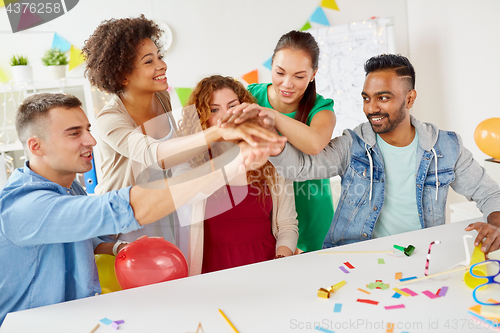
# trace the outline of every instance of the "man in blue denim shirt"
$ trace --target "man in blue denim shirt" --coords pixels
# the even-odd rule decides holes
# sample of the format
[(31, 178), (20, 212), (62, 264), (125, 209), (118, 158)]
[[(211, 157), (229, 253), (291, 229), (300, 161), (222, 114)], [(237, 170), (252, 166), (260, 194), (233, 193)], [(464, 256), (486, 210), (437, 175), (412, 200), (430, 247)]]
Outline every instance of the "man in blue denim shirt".
[[(16, 119), (16, 131), (29, 157), (23, 169), (16, 169), (0, 194), (0, 325), (7, 313), (95, 295), (101, 292), (93, 253), (111, 253), (112, 244), (103, 242), (95, 236), (129, 232), (171, 213), (201, 191), (207, 192), (212, 191), (225, 184), (224, 177), (230, 180), (239, 175), (245, 175), (245, 166), (260, 167), (273, 149), (271, 143), (265, 147), (252, 148), (240, 143), (241, 151), (236, 147), (229, 157), (213, 161), (224, 167), (225, 175), (219, 170), (214, 171), (211, 167), (203, 175), (192, 180), (173, 178), (148, 184), (148, 188), (133, 186), (99, 196), (88, 196), (80, 184), (74, 180), (77, 173), (83, 173), (91, 170), (92, 148), (96, 143), (90, 132), (90, 124), (77, 97), (60, 94), (39, 94), (27, 98), (19, 108)], [(273, 152), (278, 153), (281, 148), (275, 148)]]
[(353, 130), (345, 130), (342, 136), (332, 139), (322, 152), (314, 156), (306, 155), (287, 143), (280, 155), (269, 158), (283, 177), (298, 181), (327, 178), (338, 175), (342, 177), (342, 191), (335, 215), (323, 245), (326, 248), (370, 239), (377, 235), (381, 236), (444, 224), (447, 193), (450, 186), (457, 192), (474, 201), (487, 219), (487, 223), (479, 222), (470, 224), (465, 230), (478, 230), (475, 245), (482, 243), (481, 250), (486, 253), (499, 249), (500, 245), (500, 188), (473, 158), (471, 153), (464, 147), (461, 138), (454, 132), (439, 130), (435, 125), (421, 122), (409, 114), (416, 98), (414, 69), (408, 59), (402, 56), (385, 54), (369, 59), (365, 65), (366, 77), (362, 94), (364, 102), (363, 110), (369, 122), (360, 125)]

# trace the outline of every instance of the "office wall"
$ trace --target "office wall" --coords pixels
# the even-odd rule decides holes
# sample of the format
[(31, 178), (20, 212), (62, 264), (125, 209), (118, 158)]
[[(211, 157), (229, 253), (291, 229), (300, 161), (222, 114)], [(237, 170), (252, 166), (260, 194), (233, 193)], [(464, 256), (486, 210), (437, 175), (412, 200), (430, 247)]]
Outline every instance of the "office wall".
[[(417, 73), (417, 101), (414, 108), (414, 113), (418, 118), (435, 123), (443, 129), (457, 131), (462, 137), (465, 145), (482, 165), (486, 156), (476, 145), (473, 137), (475, 128), (482, 120), (493, 117), (500, 117), (500, 106), (496, 100), (500, 90), (500, 22), (497, 17), (500, 12), (500, 0), (478, 0), (473, 2), (462, 0), (408, 0), (408, 23), (410, 56)], [(466, 200), (452, 193), (449, 198), (451, 203)]]

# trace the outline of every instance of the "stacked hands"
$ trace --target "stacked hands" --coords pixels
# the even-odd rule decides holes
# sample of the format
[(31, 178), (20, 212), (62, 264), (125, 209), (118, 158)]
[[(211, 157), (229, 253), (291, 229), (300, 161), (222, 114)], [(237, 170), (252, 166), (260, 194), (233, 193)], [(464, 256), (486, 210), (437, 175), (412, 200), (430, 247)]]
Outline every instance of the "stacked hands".
[(255, 104), (243, 103), (229, 110), (218, 122), (218, 126), (221, 132), (221, 138), (225, 141), (233, 142), (238, 144), (241, 150), (246, 170), (256, 169), (265, 164), (269, 156), (277, 155), (282, 151), (287, 140), (286, 137), (280, 136), (274, 128), (275, 120), (273, 111)]

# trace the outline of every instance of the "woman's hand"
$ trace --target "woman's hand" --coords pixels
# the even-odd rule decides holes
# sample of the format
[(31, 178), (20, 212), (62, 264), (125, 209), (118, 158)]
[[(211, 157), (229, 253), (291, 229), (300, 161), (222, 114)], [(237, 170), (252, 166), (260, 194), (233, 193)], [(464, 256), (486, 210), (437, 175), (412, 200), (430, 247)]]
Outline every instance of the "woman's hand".
[(222, 128), (218, 128), (219, 134), (221, 138), (225, 141), (245, 141), (252, 146), (256, 147), (258, 143), (264, 141), (272, 143), (280, 143), (284, 144), (287, 140), (286, 138), (279, 135), (271, 131), (265, 129), (255, 123), (251, 122), (247, 122), (237, 125), (227, 126)]
[(275, 112), (277, 111), (271, 109), (262, 107), (255, 103), (250, 104), (248, 103), (243, 103), (229, 110), (227, 114), (218, 121), (220, 127), (224, 128), (233, 124), (240, 124), (245, 122), (249, 120), (253, 120), (257, 123), (264, 128), (269, 129), (273, 128), (275, 125)]

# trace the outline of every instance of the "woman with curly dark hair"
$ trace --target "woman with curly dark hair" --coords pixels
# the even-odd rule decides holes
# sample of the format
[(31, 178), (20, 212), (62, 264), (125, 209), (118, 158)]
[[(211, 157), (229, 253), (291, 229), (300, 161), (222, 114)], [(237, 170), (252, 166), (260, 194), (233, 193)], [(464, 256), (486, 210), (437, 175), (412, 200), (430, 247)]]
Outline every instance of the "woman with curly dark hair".
[[(94, 191), (99, 194), (165, 177), (170, 167), (181, 163), (206, 150), (207, 142), (214, 142), (222, 140), (244, 140), (254, 145), (253, 135), (269, 141), (277, 142), (278, 136), (255, 125), (224, 130), (214, 128), (186, 137), (175, 137), (176, 126), (171, 111), (170, 97), (167, 91), (168, 85), (166, 75), (167, 66), (161, 52), (160, 38), (162, 31), (154, 22), (142, 16), (136, 18), (114, 19), (103, 21), (85, 43), (83, 50), (87, 63), (85, 74), (89, 81), (100, 90), (114, 95), (111, 100), (96, 117), (96, 136), (102, 157), (102, 178)], [(161, 236), (170, 241), (175, 242), (178, 231), (172, 215), (167, 220), (154, 223), (147, 227), (130, 234), (118, 236), (121, 240), (133, 241), (140, 235)]]
[[(177, 209), (181, 225), (191, 225), (188, 258), (191, 274), (205, 273), (292, 255), (296, 248), (298, 232), (292, 181), (286, 180), (278, 175), (273, 165), (269, 161), (260, 168), (247, 172), (247, 177), (222, 188), (211, 195)], [(241, 83), (230, 77), (214, 75), (200, 81), (190, 96), (189, 103), (195, 105), (197, 109), (185, 109), (179, 125), (179, 135), (190, 135), (217, 126), (217, 122), (230, 109), (242, 103), (253, 103), (254, 99)], [(223, 152), (228, 143), (216, 143), (205, 153), (198, 156), (191, 161), (172, 168), (173, 174), (177, 176), (208, 161)]]

